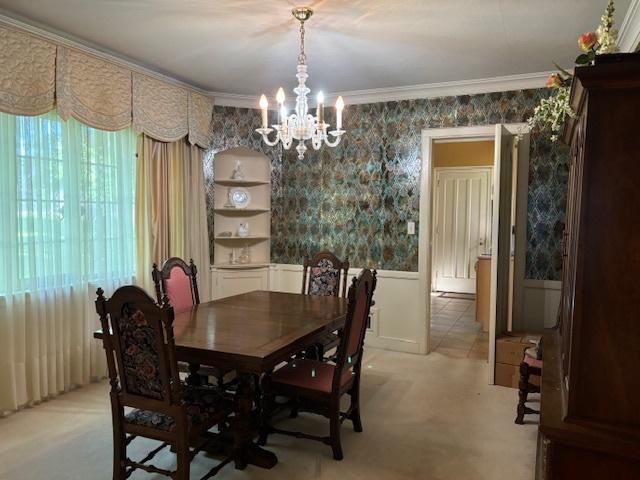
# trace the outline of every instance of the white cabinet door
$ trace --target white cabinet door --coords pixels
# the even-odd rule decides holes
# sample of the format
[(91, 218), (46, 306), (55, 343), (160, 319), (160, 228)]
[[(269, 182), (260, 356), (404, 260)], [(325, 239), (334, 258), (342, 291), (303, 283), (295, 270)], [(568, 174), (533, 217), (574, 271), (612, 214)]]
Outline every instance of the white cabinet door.
[(269, 281), (268, 269), (217, 269), (215, 276), (216, 279), (214, 293), (214, 299), (222, 298), (258, 290), (269, 290)]
[(492, 167), (475, 167), (473, 168), (438, 168), (435, 172), (436, 187), (435, 204), (435, 239), (433, 263), (435, 267), (434, 280), (435, 290), (440, 291), (466, 293), (475, 293), (475, 265), (478, 255), (489, 253), (491, 242), (491, 189)]

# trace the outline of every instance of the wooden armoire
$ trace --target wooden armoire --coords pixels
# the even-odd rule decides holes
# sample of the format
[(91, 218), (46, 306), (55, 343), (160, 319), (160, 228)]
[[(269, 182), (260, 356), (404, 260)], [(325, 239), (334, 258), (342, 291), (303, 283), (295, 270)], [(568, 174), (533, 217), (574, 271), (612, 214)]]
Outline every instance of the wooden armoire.
[(563, 248), (562, 296), (557, 327), (545, 333), (541, 401), (541, 411), (536, 478), (540, 480), (640, 479), (640, 54), (618, 54), (598, 57), (596, 65), (576, 69), (571, 95), (572, 106), (577, 116), (569, 121), (563, 139), (572, 147)]

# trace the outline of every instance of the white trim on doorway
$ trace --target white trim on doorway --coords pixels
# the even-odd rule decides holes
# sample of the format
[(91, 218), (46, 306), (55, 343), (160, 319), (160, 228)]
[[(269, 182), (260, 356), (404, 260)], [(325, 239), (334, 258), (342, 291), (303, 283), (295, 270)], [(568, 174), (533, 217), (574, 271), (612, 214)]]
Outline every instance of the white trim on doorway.
[[(432, 158), (433, 145), (435, 142), (459, 139), (496, 139), (496, 125), (481, 126), (426, 129), (422, 130), (422, 150), (420, 196), (420, 203), (418, 239), (419, 253), (418, 270), (420, 294), (419, 307), (419, 315), (423, 320), (424, 343), (427, 351), (430, 351), (430, 302), (432, 262), (432, 230), (433, 186), (434, 170)], [(514, 135), (522, 134), (526, 129), (526, 123), (504, 124), (507, 131)], [(494, 370), (490, 369), (489, 383), (494, 383)], [(490, 340), (495, 346), (495, 325), (493, 325), (493, 340), (490, 332)], [(499, 177), (499, 172), (494, 172), (494, 183)], [(495, 354), (494, 346), (490, 350), (491, 357)], [(490, 358), (490, 364), (494, 364), (494, 359)], [(517, 248), (524, 248), (524, 245), (517, 245)]]

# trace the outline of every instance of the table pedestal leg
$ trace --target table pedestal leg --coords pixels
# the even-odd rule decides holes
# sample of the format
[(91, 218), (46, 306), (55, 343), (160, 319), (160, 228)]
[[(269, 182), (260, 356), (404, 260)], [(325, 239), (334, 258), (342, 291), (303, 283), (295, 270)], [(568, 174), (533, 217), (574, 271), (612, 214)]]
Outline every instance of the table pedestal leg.
[(202, 378), (198, 373), (200, 369), (200, 364), (194, 363), (189, 363), (189, 374), (186, 379), (186, 384), (194, 386), (202, 386)]
[(277, 464), (277, 459), (276, 455), (260, 447), (253, 442), (253, 429), (251, 423), (252, 412), (254, 396), (254, 385), (252, 375), (238, 372), (238, 386), (236, 394), (236, 416), (234, 428), (234, 459), (236, 469), (244, 470), (249, 463), (264, 468), (271, 468)]

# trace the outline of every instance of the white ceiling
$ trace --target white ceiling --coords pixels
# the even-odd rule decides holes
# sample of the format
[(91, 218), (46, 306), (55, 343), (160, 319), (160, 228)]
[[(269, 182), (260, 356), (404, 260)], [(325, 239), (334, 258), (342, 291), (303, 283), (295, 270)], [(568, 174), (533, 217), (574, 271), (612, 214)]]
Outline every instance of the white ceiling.
[[(553, 61), (570, 66), (578, 53), (576, 35), (597, 26), (607, 0), (314, 0), (315, 14), (307, 25), (307, 53), (311, 87), (330, 92), (392, 87), (486, 78), (553, 70)], [(293, 87), (297, 54), (297, 25), (289, 14), (296, 1), (277, 0), (0, 0), (0, 12), (91, 45), (210, 91), (252, 95), (265, 91), (270, 92), (280, 85)], [(618, 28), (632, 0), (616, 0)]]

